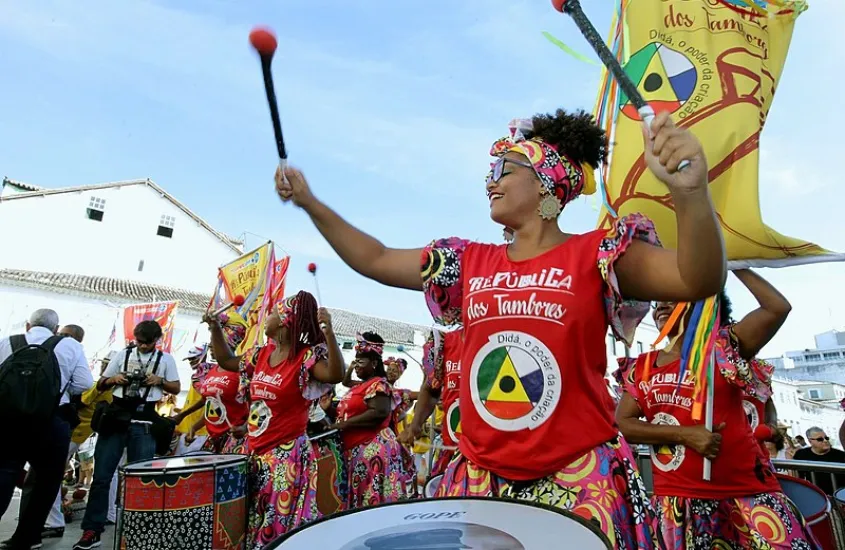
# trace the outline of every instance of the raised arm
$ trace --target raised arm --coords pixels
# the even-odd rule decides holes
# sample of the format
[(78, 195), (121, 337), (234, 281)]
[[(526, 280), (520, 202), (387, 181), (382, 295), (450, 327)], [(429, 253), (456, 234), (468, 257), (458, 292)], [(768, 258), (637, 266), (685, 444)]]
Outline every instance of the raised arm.
[(342, 381), (344, 377), (344, 362), (340, 348), (335, 335), (331, 321), (331, 316), (325, 308), (319, 308), (318, 313), (318, 320), (326, 338), (326, 343), (328, 356), (326, 361), (321, 361), (315, 364), (313, 370), (313, 375), (315, 379), (321, 382), (329, 384), (336, 384)]
[(342, 385), (348, 388), (352, 388), (362, 383), (361, 381), (357, 381), (352, 378), (354, 370), (354, 366), (355, 362), (353, 361), (345, 372), (342, 381)]
[(734, 325), (733, 329), (739, 343), (739, 353), (745, 359), (752, 359), (771, 340), (783, 324), (791, 310), (791, 306), (787, 299), (762, 277), (747, 269), (733, 271), (736, 276), (757, 300), (759, 307), (748, 314), (740, 321)]
[(285, 201), (291, 200), (307, 213), (318, 230), (346, 264), (361, 275), (377, 281), (385, 285), (413, 290), (422, 290), (422, 283), (420, 275), (420, 257), (423, 249), (390, 249), (373, 237), (355, 228), (313, 195), (302, 172), (292, 167), (287, 167), (283, 179), (279, 170), (276, 171), (276, 187), (278, 195)]
[(236, 356), (229, 347), (219, 319), (206, 315), (202, 320), (207, 323), (209, 327), (211, 338), (211, 344), (215, 359), (220, 367), (225, 370), (236, 372), (240, 369), (241, 356)]
[(702, 425), (684, 426), (659, 425), (646, 422), (640, 419), (643, 414), (638, 403), (630, 394), (624, 393), (617, 408), (616, 419), (620, 431), (629, 443), (681, 445), (689, 447), (707, 458), (715, 458), (719, 453), (722, 435), (717, 432), (724, 427), (724, 423), (717, 427), (715, 432), (711, 432)]
[[(651, 125), (651, 138), (645, 135), (645, 157), (649, 168), (669, 189), (676, 216), (677, 236), (677, 250), (663, 249), (635, 240), (615, 265), (620, 288), (625, 297), (642, 300), (681, 301), (695, 301), (717, 294), (723, 287), (726, 276), (725, 250), (721, 232), (708, 189), (708, 168), (700, 142), (690, 132), (675, 127), (666, 113), (660, 113)], [(691, 165), (680, 171), (676, 170), (682, 159), (688, 159)]]

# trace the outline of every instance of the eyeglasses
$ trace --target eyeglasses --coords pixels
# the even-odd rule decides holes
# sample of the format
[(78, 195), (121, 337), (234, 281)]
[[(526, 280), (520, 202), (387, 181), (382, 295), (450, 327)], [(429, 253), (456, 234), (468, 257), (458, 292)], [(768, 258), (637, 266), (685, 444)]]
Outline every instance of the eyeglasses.
[(504, 167), (507, 162), (534, 170), (534, 166), (530, 162), (526, 162), (510, 159), (503, 157), (499, 157), (496, 161), (491, 164), (491, 170), (486, 181), (489, 185), (490, 182), (498, 182), (502, 178), (504, 171)]
[(151, 341), (138, 339), (136, 337), (136, 344), (139, 345), (145, 346), (154, 344), (156, 342), (155, 340)]
[(830, 439), (830, 438), (826, 436), (827, 437), (810, 438), (811, 441), (822, 442), (831, 440)]

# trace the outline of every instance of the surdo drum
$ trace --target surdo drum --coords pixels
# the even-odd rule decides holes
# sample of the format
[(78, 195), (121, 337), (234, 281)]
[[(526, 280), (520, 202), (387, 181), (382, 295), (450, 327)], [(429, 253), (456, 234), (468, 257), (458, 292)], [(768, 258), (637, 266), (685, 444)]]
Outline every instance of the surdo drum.
[(202, 455), (159, 459), (131, 463), (119, 469), (118, 521), (115, 536), (115, 548), (122, 550), (238, 550), (244, 549), (246, 529), (248, 457), (243, 455)]
[(327, 541), (331, 541), (331, 547), (340, 550), (404, 550), (412, 548), (431, 550), (459, 550), (471, 548), (475, 550), (546, 550), (550, 549), (607, 550), (611, 547), (605, 535), (593, 524), (578, 516), (565, 511), (541, 505), (510, 500), (487, 498), (447, 498), (399, 502), (344, 512), (312, 523), (283, 536), (269, 545), (266, 549), (309, 550), (325, 547)]

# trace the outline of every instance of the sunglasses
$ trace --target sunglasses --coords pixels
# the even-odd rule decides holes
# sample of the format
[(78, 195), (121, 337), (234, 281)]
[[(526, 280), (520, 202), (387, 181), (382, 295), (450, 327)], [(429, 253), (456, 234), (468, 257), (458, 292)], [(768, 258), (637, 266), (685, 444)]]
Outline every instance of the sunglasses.
[(504, 157), (499, 157), (496, 161), (491, 164), (491, 170), (488, 175), (486, 183), (497, 182), (503, 177), (505, 164), (509, 163), (528, 168), (534, 170), (534, 166), (529, 162), (525, 161), (525, 162), (516, 160), (508, 159)]
[(818, 438), (810, 438), (811, 441), (821, 442), (828, 441), (831, 439), (828, 437), (820, 437)]
[(153, 344), (156, 342), (155, 340), (151, 341), (136, 339), (136, 344), (139, 345), (145, 346)]

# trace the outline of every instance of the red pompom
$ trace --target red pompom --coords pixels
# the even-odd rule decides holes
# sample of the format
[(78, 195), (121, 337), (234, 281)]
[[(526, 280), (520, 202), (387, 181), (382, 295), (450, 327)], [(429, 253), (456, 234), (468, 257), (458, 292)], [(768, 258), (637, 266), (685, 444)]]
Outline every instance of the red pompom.
[(307, 267), (309, 272), (313, 274), (315, 274), (317, 269), (317, 265), (316, 264), (312, 262), (313, 263), (309, 263)]
[(243, 295), (236, 295), (233, 300), (233, 302), (234, 306), (238, 307), (242, 306), (245, 302), (245, 299)]
[(774, 435), (774, 430), (769, 426), (765, 424), (760, 424), (754, 431), (755, 438), (759, 441), (768, 441), (772, 439)]
[(552, 0), (552, 4), (554, 8), (558, 11), (563, 12), (563, 7), (566, 2), (566, 0)]
[(264, 55), (272, 56), (276, 50), (277, 46), (277, 40), (273, 32), (268, 27), (256, 27), (250, 32), (249, 37), (250, 43), (259, 54)]

